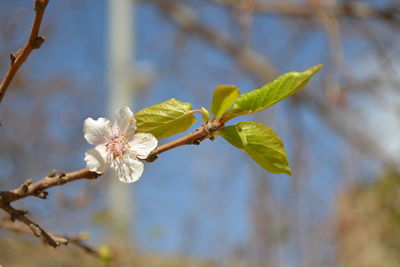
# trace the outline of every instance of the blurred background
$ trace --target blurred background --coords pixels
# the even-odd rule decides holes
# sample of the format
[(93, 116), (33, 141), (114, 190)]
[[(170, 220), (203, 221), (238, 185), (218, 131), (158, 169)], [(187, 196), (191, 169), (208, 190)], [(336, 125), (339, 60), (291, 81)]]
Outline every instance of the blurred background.
[[(48, 174), (50, 170), (71, 171), (85, 167), (84, 153), (91, 146), (83, 139), (82, 124), (87, 117), (112, 117), (117, 107), (129, 105), (134, 112), (173, 97), (193, 104), (193, 108), (209, 107), (214, 88), (220, 84), (235, 84), (243, 93), (258, 88), (286, 71), (302, 71), (314, 65), (324, 64), (324, 68), (314, 76), (305, 89), (263, 112), (239, 120), (259, 121), (274, 129), (284, 141), (294, 176), (273, 175), (266, 172), (242, 152), (218, 138), (214, 142), (206, 141), (199, 146), (180, 147), (162, 154), (156, 162), (146, 164), (144, 174), (136, 184), (124, 185), (108, 174), (95, 181), (80, 181), (50, 190), (49, 200), (29, 198), (16, 202), (15, 207), (29, 209), (31, 217), (48, 231), (64, 235), (91, 234), (85, 243), (96, 249), (108, 247), (113, 259), (108, 266), (264, 266), (293, 267), (340, 266), (351, 267), (400, 266), (400, 35), (400, 2), (395, 0), (346, 1), (334, 0), (146, 0), (140, 1), (106, 0), (50, 0), (41, 31), (47, 40), (39, 50), (35, 50), (15, 78), (0, 106), (0, 185), (2, 190), (12, 189), (28, 178), (38, 179)], [(49, 248), (28, 234), (15, 233), (0, 228), (0, 264), (7, 266), (102, 266), (97, 258), (74, 246)], [(32, 0), (0, 0), (0, 76), (4, 76), (9, 65), (9, 54), (21, 48), (28, 37), (34, 16)], [(164, 144), (175, 137), (159, 141)]]

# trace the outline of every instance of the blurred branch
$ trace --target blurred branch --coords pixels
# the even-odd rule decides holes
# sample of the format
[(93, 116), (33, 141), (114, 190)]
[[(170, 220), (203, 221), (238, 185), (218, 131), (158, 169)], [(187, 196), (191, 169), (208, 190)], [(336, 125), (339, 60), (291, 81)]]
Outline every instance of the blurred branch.
[(201, 23), (199, 18), (194, 10), (187, 5), (180, 4), (178, 1), (158, 0), (146, 0), (154, 3), (180, 27), (189, 33), (197, 36), (231, 56), (246, 70), (263, 78), (264, 82), (274, 78), (277, 71), (274, 66), (267, 61), (265, 57), (254, 51), (236, 43), (234, 40), (225, 34), (212, 29)]
[[(379, 9), (363, 2), (358, 2), (344, 1), (341, 3), (324, 7), (324, 11), (333, 15), (334, 16), (342, 16), (360, 19), (383, 19), (389, 21), (399, 21), (396, 17), (400, 12), (396, 5), (389, 6), (383, 9)], [(252, 0), (245, 4), (251, 5), (254, 13), (270, 14), (307, 18), (314, 18), (316, 12), (309, 5), (286, 1), (276, 1), (272, 2)], [(233, 8), (240, 6), (243, 2), (239, 0), (212, 0), (213, 2)]]
[[(71, 244), (76, 246), (84, 250), (85, 252), (98, 258), (100, 257), (99, 252), (95, 249), (87, 245), (82, 242), (87, 238), (82, 235), (68, 236), (61, 235), (49, 234), (54, 240), (60, 244), (65, 245)], [(0, 228), (6, 229), (12, 231), (19, 233), (25, 233), (29, 234), (32, 232), (27, 227), (21, 224), (16, 224), (11, 222), (5, 218), (1, 220), (0, 221)]]
[(9, 204), (7, 205), (3, 205), (2, 208), (5, 211), (10, 214), (10, 218), (13, 223), (16, 219), (17, 220), (27, 225), (35, 236), (42, 238), (44, 242), (55, 248), (61, 244), (60, 239), (58, 239), (58, 241), (52, 236), (44, 230), (37, 224), (32, 221), (25, 216), (28, 212), (22, 210), (18, 210), (14, 208)]
[(44, 190), (52, 187), (61, 185), (80, 179), (93, 179), (98, 177), (98, 173), (91, 172), (87, 169), (83, 169), (78, 171), (67, 173), (62, 173), (58, 175), (55, 171), (53, 171), (41, 180), (33, 184), (32, 183), (30, 178), (22, 184), (16, 189), (8, 191), (0, 191), (0, 208), (9, 213), (11, 221), (17, 220), (22, 222), (27, 225), (36, 236), (42, 238), (49, 246), (57, 247), (61, 244), (65, 243), (65, 240), (54, 237), (43, 229), (38, 225), (25, 216), (29, 212), (21, 210), (18, 210), (12, 207), (9, 203), (28, 196), (35, 196), (44, 199), (46, 199), (48, 193)]
[(316, 18), (319, 20), (327, 35), (331, 52), (331, 60), (333, 64), (337, 71), (346, 68), (347, 71), (344, 54), (344, 50), (342, 44), (342, 40), (341, 36), (342, 36), (340, 27), (340, 23), (337, 17), (327, 11), (328, 8), (321, 4), (314, 7), (316, 14)]
[[(244, 49), (235, 43), (232, 39), (214, 31), (205, 25), (200, 23), (196, 12), (188, 6), (176, 1), (158, 0), (147, 0), (158, 6), (163, 13), (167, 15), (180, 27), (184, 30), (199, 37), (205, 41), (226, 53), (234, 59), (239, 66), (264, 83), (270, 82), (276, 75), (277, 71), (271, 64), (267, 63), (264, 56), (257, 53), (249, 48)], [(326, 119), (326, 123), (336, 129), (360, 151), (370, 153), (376, 157), (378, 149), (369, 139), (358, 132), (354, 133), (350, 133), (349, 129), (337, 123), (335, 116), (335, 111), (332, 107), (328, 107), (315, 95), (303, 89), (299, 94), (296, 95), (296, 99), (313, 108), (319, 114)], [(384, 161), (385, 165), (392, 166), (392, 162)], [(366, 150), (366, 143), (374, 147)], [(232, 1), (226, 0), (226, 2), (237, 3), (237, 1)], [(332, 16), (336, 12), (330, 11)], [(313, 16), (317, 15), (314, 10)]]
[(335, 74), (330, 74), (331, 78), (327, 78), (326, 88), (327, 100), (336, 104), (344, 104), (347, 96), (347, 93), (340, 85), (339, 73), (342, 73), (350, 82), (351, 78), (351, 69), (348, 65), (345, 58), (345, 52), (342, 43), (342, 39), (341, 26), (339, 18), (333, 14), (329, 13), (331, 11), (327, 3), (323, 2), (318, 2), (314, 4), (311, 4), (311, 8), (315, 10), (315, 18), (320, 22), (320, 26), (325, 30), (327, 38), (329, 42), (330, 54), (330, 58), (332, 65)]
[(99, 251), (87, 245), (83, 242), (85, 240), (82, 238), (78, 235), (79, 236), (66, 237), (66, 238), (68, 241), (68, 243), (72, 244), (80, 248), (86, 252), (87, 253), (97, 258), (101, 258)]
[(2, 81), (0, 85), (0, 102), (1, 102), (12, 80), (19, 69), (26, 60), (30, 54), (34, 49), (38, 49), (42, 45), (45, 40), (44, 36), (39, 36), (39, 32), (45, 10), (49, 0), (35, 0), (34, 9), (36, 13), (31, 32), (28, 40), (24, 47), (20, 50), (15, 53), (10, 54), (11, 64), (8, 71)]

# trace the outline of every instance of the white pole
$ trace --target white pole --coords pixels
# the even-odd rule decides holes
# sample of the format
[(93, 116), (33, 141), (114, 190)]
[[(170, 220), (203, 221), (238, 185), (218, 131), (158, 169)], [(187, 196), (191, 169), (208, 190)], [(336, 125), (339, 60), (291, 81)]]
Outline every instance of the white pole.
[[(108, 77), (109, 85), (108, 112), (110, 117), (114, 117), (117, 109), (124, 106), (128, 106), (132, 107), (134, 86), (133, 80), (134, 43), (134, 21), (133, 17), (134, 11), (134, 1), (130, 0), (109, 0), (109, 38), (108, 42), (109, 48), (109, 62)], [(121, 183), (114, 177), (110, 177), (109, 186), (109, 210), (111, 230), (111, 238), (121, 244), (128, 244), (131, 238), (132, 231), (129, 230), (132, 228), (134, 205), (132, 194), (133, 193), (132, 186)]]

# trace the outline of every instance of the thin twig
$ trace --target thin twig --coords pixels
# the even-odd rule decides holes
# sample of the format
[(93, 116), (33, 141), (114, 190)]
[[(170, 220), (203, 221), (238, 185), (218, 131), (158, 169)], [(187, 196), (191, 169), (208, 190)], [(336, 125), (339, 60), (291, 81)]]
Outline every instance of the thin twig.
[(12, 221), (18, 220), (19, 221), (27, 225), (31, 230), (35, 236), (42, 238), (44, 242), (55, 248), (59, 246), (61, 243), (53, 238), (53, 236), (48, 233), (42, 228), (24, 215), (27, 214), (27, 211), (18, 210), (14, 208), (9, 204), (2, 207), (3, 210), (10, 214), (10, 217)]
[(63, 172), (59, 174), (50, 173), (50, 174), (39, 181), (35, 183), (29, 185), (25, 182), (17, 188), (13, 190), (7, 191), (0, 191), (0, 208), (10, 203), (19, 199), (24, 198), (28, 196), (36, 196), (40, 197), (41, 194), (47, 195), (44, 190), (48, 189), (52, 187), (59, 186), (76, 180), (83, 179), (95, 179), (100, 175), (85, 168), (77, 171), (66, 173)]
[(28, 40), (24, 47), (19, 51), (15, 54), (10, 55), (11, 60), (11, 64), (8, 71), (2, 81), (0, 85), (0, 104), (9, 86), (15, 75), (19, 69), (34, 49), (38, 49), (42, 45), (45, 40), (44, 36), (39, 36), (40, 28), (45, 10), (49, 0), (35, 0), (34, 9), (36, 13), (31, 32)]
[[(236, 53), (235, 49), (227, 49), (230, 47), (238, 47), (231, 38), (222, 39), (205, 24), (201, 24), (195, 10), (186, 5), (181, 2), (162, 0), (146, 0), (153, 3), (175, 22), (182, 30), (187, 31), (199, 37), (223, 52), (228, 53), (236, 62), (236, 64), (264, 83), (269, 82), (271, 77), (276, 77), (275, 67), (264, 60), (264, 56), (259, 55), (248, 47), (245, 64)], [(367, 138), (362, 138), (362, 135), (353, 135), (359, 137), (354, 139), (348, 127), (343, 127), (338, 124), (334, 115), (333, 109), (327, 107), (313, 94), (304, 89), (301, 93), (296, 95), (298, 100), (302, 101), (313, 108), (322, 116), (326, 119), (327, 123), (335, 128), (345, 137), (349, 139), (356, 148), (363, 152), (371, 153), (377, 157), (379, 149), (376, 145), (373, 149), (367, 149), (364, 145), (368, 139), (369, 145), (374, 144)], [(378, 12), (375, 18), (390, 18), (393, 12), (398, 12), (396, 8), (391, 11), (389, 7), (386, 11), (379, 12), (377, 9), (372, 12)], [(362, 9), (357, 11), (358, 18), (375, 17), (369, 14), (368, 8)], [(387, 166), (393, 166), (393, 162), (385, 159), (384, 164)], [(240, 1), (234, 0), (220, 0), (226, 2), (237, 3)], [(344, 16), (344, 14), (338, 14), (333, 11), (329, 11), (336, 16)], [(315, 9), (310, 15), (315, 16)], [(230, 40), (230, 44), (226, 43), (227, 40)], [(258, 7), (254, 12), (259, 11)]]
[(188, 5), (183, 4), (179, 1), (157, 0), (147, 0), (153, 2), (172, 19), (183, 30), (189, 33), (197, 36), (224, 52), (233, 57), (242, 68), (250, 72), (255, 74), (259, 77), (263, 77), (264, 81), (268, 81), (274, 78), (278, 70), (264, 57), (255, 51), (248, 48), (244, 48), (240, 43), (236, 43), (234, 39), (222, 32), (219, 32), (209, 27), (202, 23), (200, 18), (195, 11)]
[(145, 160), (149, 162), (152, 162), (157, 159), (158, 155), (159, 154), (177, 147), (184, 145), (198, 145), (204, 140), (208, 138), (214, 140), (213, 133), (220, 129), (225, 124), (217, 120), (216, 121), (212, 121), (205, 124), (201, 126), (192, 132), (182, 137), (163, 145), (159, 146), (153, 151), (149, 155)]
[[(98, 258), (100, 257), (100, 256), (99, 252), (95, 249), (87, 245), (83, 242), (86, 238), (83, 238), (82, 235), (67, 236), (63, 235), (53, 234), (54, 233), (48, 235), (52, 236), (51, 237), (59, 243), (63, 245), (68, 245), (70, 244), (78, 247), (85, 251), (85, 252)], [(22, 224), (13, 223), (8, 220), (7, 221), (5, 217), (4, 219), (0, 219), (0, 228), (6, 229), (12, 231), (19, 233), (23, 233), (30, 234), (32, 233), (30, 229), (26, 225)]]
[[(62, 172), (58, 174), (53, 171), (47, 176), (37, 182), (32, 184), (30, 178), (19, 186), (19, 187), (13, 190), (5, 191), (0, 191), (0, 209), (12, 202), (29, 196), (35, 196), (41, 198), (46, 198), (48, 193), (44, 190), (82, 179), (94, 179), (101, 175), (95, 172), (91, 172), (86, 168), (77, 171), (66, 173)], [(145, 160), (149, 162), (154, 161), (157, 157), (156, 155), (183, 145), (193, 144), (197, 145), (205, 139), (208, 138), (213, 139), (212, 134), (222, 127), (224, 124), (217, 120), (218, 121), (211, 121), (192, 132), (182, 137), (163, 145), (157, 147)]]
[[(68, 173), (63, 172), (58, 174), (54, 169), (48, 175), (37, 182), (33, 184), (31, 179), (28, 179), (17, 188), (13, 190), (5, 191), (0, 191), (0, 208), (9, 213), (12, 221), (18, 220), (26, 224), (36, 236), (41, 237), (48, 244), (54, 247), (67, 243), (66, 239), (54, 236), (48, 233), (35, 223), (26, 217), (27, 211), (16, 210), (9, 204), (15, 201), (30, 196), (34, 196), (45, 199), (48, 193), (44, 191), (52, 187), (58, 186), (78, 180), (83, 179), (95, 179), (100, 175), (85, 168), (80, 170)], [(207, 138), (214, 140), (213, 134), (225, 124), (217, 120), (204, 124), (194, 131), (184, 136), (166, 144), (159, 146), (147, 157), (146, 161), (150, 162), (156, 160), (159, 154), (177, 147), (184, 145), (192, 144), (197, 145)], [(98, 252), (85, 245), (77, 239), (70, 239), (69, 242), (72, 242), (94, 256), (98, 256)]]
[(31, 179), (29, 179), (23, 183), (17, 188), (13, 190), (0, 192), (0, 208), (9, 214), (12, 221), (18, 220), (26, 224), (36, 236), (41, 238), (48, 244), (54, 247), (56, 247), (66, 242), (65, 239), (54, 237), (43, 229), (38, 225), (25, 216), (29, 212), (25, 211), (17, 210), (10, 205), (10, 203), (19, 199), (29, 196), (36, 196), (40, 198), (46, 198), (47, 194), (44, 190), (55, 186), (59, 186), (79, 179), (93, 179), (98, 177), (98, 173), (91, 172), (87, 169), (83, 169), (75, 172), (57, 174), (53, 171), (41, 180), (33, 184), (31, 183)]
[(83, 239), (78, 236), (74, 237), (67, 237), (68, 240), (70, 244), (72, 244), (80, 248), (86, 252), (87, 253), (97, 258), (100, 258), (101, 256), (98, 250), (95, 249), (87, 245), (83, 242)]
[[(341, 3), (324, 7), (324, 10), (335, 16), (348, 17), (358, 19), (381, 19), (384, 21), (398, 21), (396, 15), (398, 12), (394, 5), (392, 5), (382, 9), (376, 8), (371, 5), (364, 2), (360, 3), (348, 1), (348, 2), (345, 1)], [(260, 1), (254, 0), (250, 2), (254, 13), (262, 14), (277, 15), (313, 19), (315, 15), (310, 5), (286, 1)], [(242, 1), (234, 0), (210, 0), (213, 2), (230, 7), (235, 7), (240, 5)]]
[[(34, 196), (44, 198), (49, 194), (44, 190), (82, 179), (94, 179), (101, 175), (90, 171), (86, 168), (77, 171), (66, 173), (62, 172), (58, 174), (53, 170), (45, 177), (33, 184), (30, 179), (21, 184), (18, 188), (7, 191), (0, 191), (0, 208), (2, 208), (17, 200), (30, 196)], [(194, 144), (197, 145), (202, 141), (207, 138), (213, 139), (212, 134), (222, 127), (224, 124), (217, 120), (218, 121), (211, 121), (192, 132), (182, 137), (163, 145), (159, 146), (147, 157), (146, 161), (150, 162), (155, 160), (159, 154), (182, 145)]]

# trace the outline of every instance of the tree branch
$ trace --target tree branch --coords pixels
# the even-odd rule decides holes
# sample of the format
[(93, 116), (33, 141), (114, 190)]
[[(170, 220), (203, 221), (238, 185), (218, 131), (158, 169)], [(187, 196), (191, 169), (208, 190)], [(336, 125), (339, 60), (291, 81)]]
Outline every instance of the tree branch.
[(159, 154), (177, 147), (184, 145), (198, 145), (204, 140), (208, 138), (214, 141), (214, 137), (212, 134), (224, 126), (224, 123), (218, 120), (212, 121), (205, 124), (201, 126), (192, 132), (182, 137), (170, 142), (157, 147), (155, 150), (153, 150), (145, 160), (149, 162), (152, 162), (157, 159), (158, 155)]
[(43, 239), (44, 242), (55, 248), (59, 246), (61, 243), (57, 241), (53, 238), (53, 236), (48, 233), (37, 224), (25, 216), (28, 212), (26, 211), (18, 210), (14, 208), (9, 204), (7, 205), (1, 206), (3, 210), (10, 214), (10, 218), (13, 223), (16, 219), (17, 220), (27, 225), (31, 230), (34, 235)]
[(188, 5), (183, 4), (179, 1), (157, 0), (146, 0), (153, 3), (170, 17), (182, 30), (195, 35), (206, 41), (220, 50), (233, 57), (242, 68), (254, 74), (258, 77), (263, 77), (264, 82), (272, 79), (276, 76), (277, 70), (266, 58), (255, 51), (235, 42), (236, 41), (224, 33), (212, 29), (201, 22), (201, 20), (195, 11)]
[(13, 190), (0, 192), (0, 208), (9, 213), (11, 221), (19, 220), (28, 226), (34, 234), (36, 236), (42, 238), (45, 242), (51, 246), (56, 247), (67, 242), (65, 239), (54, 237), (34, 222), (25, 216), (29, 212), (15, 209), (9, 203), (28, 196), (36, 196), (40, 198), (46, 198), (48, 194), (44, 190), (80, 179), (93, 179), (98, 177), (98, 173), (91, 172), (87, 169), (83, 169), (78, 171), (67, 173), (61, 173), (57, 175), (55, 171), (53, 171), (41, 180), (31, 185), (31, 179), (27, 180), (17, 188)]
[[(68, 173), (62, 172), (58, 174), (53, 169), (48, 175), (37, 182), (32, 184), (31, 179), (29, 179), (23, 183), (18, 188), (7, 191), (0, 191), (0, 208), (4, 209), (6, 207), (12, 202), (30, 196), (35, 196), (44, 199), (46, 198), (48, 193), (44, 190), (82, 179), (95, 179), (102, 174), (90, 171), (86, 168), (80, 170)], [(215, 120), (201, 126), (194, 131), (182, 137), (163, 145), (157, 147), (145, 160), (151, 162), (155, 160), (159, 154), (174, 148), (184, 145), (192, 144), (197, 145), (201, 143), (204, 139), (208, 138), (212, 140), (215, 138), (211, 135), (224, 125), (221, 121)]]
[[(71, 244), (76, 246), (82, 249), (83, 250), (87, 253), (96, 257), (99, 258), (100, 256), (99, 252), (95, 249), (87, 245), (83, 242), (86, 238), (81, 235), (67, 236), (63, 235), (49, 234), (55, 241), (62, 245), (67, 245)], [(22, 233), (31, 234), (31, 230), (27, 227), (21, 224), (16, 224), (11, 222), (5, 218), (1, 220), (0, 221), (0, 228), (6, 229), (12, 231), (19, 233)]]
[[(277, 73), (274, 66), (267, 62), (262, 55), (258, 54), (249, 48), (246, 48), (246, 53), (242, 52), (246, 57), (238, 56), (236, 48), (240, 49), (240, 46), (234, 42), (231, 38), (227, 37), (223, 38), (217, 36), (224, 36), (214, 31), (204, 24), (201, 24), (195, 11), (188, 5), (183, 4), (182, 2), (162, 0), (146, 0), (154, 4), (183, 30), (195, 35), (223, 52), (227, 53), (235, 60), (237, 65), (264, 83), (269, 82)], [(299, 94), (296, 95), (297, 99), (302, 101), (316, 110), (316, 112), (326, 119), (326, 122), (339, 132), (346, 138), (351, 141), (354, 146), (360, 151), (370, 153), (377, 157), (379, 149), (375, 145), (373, 149), (366, 149), (364, 144), (367, 143), (371, 146), (372, 142), (368, 138), (364, 138), (359, 134), (351, 134), (349, 128), (339, 125), (336, 121), (333, 108), (328, 107), (322, 103), (320, 99), (306, 90), (302, 90)], [(365, 11), (361, 17), (362, 10), (357, 13), (359, 18), (379, 18), (387, 19), (391, 18), (390, 14), (398, 12), (398, 9), (393, 7), (393, 11), (388, 7), (387, 12), (379, 13), (377, 9), (373, 13), (378, 12), (378, 16), (367, 15), (369, 11)], [(215, 1), (228, 3), (232, 4), (241, 2), (236, 0), (213, 0)], [(343, 16), (346, 14), (336, 14), (334, 10), (329, 10), (329, 12), (336, 16)], [(385, 160), (385, 166), (393, 166), (392, 162)], [(277, 8), (278, 12), (283, 12), (283, 9)], [(315, 10), (313, 10), (312, 16), (315, 17)], [(260, 11), (258, 7), (254, 12)], [(310, 12), (310, 9), (305, 12)], [(368, 4), (366, 7), (370, 7)]]
[(40, 198), (46, 198), (47, 194), (44, 190), (57, 186), (59, 186), (76, 180), (83, 179), (95, 179), (100, 175), (85, 168), (77, 171), (66, 173), (62, 172), (58, 175), (54, 170), (47, 176), (35, 183), (31, 184), (29, 180), (20, 185), (19, 187), (13, 190), (7, 191), (0, 191), (0, 208), (2, 208), (8, 204), (19, 199), (24, 198), (28, 196), (36, 196)]
[[(302, 4), (291, 2), (280, 1), (270, 2), (260, 1), (254, 0), (246, 2), (235, 0), (211, 0), (214, 2), (231, 8), (235, 8), (245, 4), (251, 6), (253, 13), (286, 16), (313, 19), (315, 15), (315, 10), (308, 4)], [(371, 5), (364, 2), (351, 2), (349, 1), (338, 4), (323, 7), (324, 11), (329, 13), (334, 16), (347, 17), (358, 19), (381, 19), (385, 21), (397, 21), (396, 14), (398, 14), (398, 10), (395, 5), (389, 6), (386, 8), (380, 9), (376, 8)]]
[[(32, 184), (31, 179), (28, 179), (17, 188), (9, 191), (0, 191), (0, 208), (2, 208), (17, 200), (30, 196), (35, 196), (44, 199), (46, 198), (48, 193), (44, 190), (82, 179), (95, 179), (102, 174), (90, 171), (86, 168), (80, 170), (68, 173), (62, 172), (58, 174), (53, 169), (48, 175), (37, 182)], [(197, 145), (207, 138), (214, 139), (212, 134), (222, 127), (224, 123), (217, 120), (203, 125), (192, 132), (175, 140), (157, 147), (145, 160), (151, 162), (155, 160), (159, 154), (180, 146), (192, 144)]]
[(39, 36), (40, 28), (45, 10), (49, 0), (35, 0), (34, 9), (36, 13), (31, 32), (29, 38), (27, 42), (23, 48), (17, 52), (10, 55), (11, 64), (8, 71), (2, 81), (0, 85), (0, 104), (12, 80), (19, 69), (26, 60), (30, 54), (34, 49), (38, 49), (42, 45), (45, 40), (44, 36)]
[[(44, 190), (82, 179), (95, 179), (100, 175), (85, 168), (80, 170), (68, 173), (62, 172), (58, 174), (54, 169), (48, 175), (37, 182), (32, 184), (32, 180), (28, 179), (17, 188), (13, 190), (5, 191), (0, 191), (0, 208), (9, 213), (12, 221), (19, 220), (28, 226), (35, 235), (42, 238), (48, 244), (55, 247), (66, 243), (65, 238), (64, 239), (53, 236), (45, 231), (38, 225), (25, 216), (29, 212), (14, 209), (10, 204), (15, 201), (30, 196), (35, 196), (44, 199), (46, 199), (48, 193)], [(222, 127), (223, 127), (224, 123), (217, 120), (211, 121), (201, 126), (194, 131), (182, 137), (163, 145), (157, 147), (145, 160), (149, 162), (156, 160), (159, 154), (177, 147), (191, 144), (198, 145), (204, 140), (208, 138), (214, 141), (214, 138), (212, 134)], [(84, 249), (88, 252), (96, 256), (97, 252), (82, 244), (79, 240), (75, 240), (74, 243)]]

